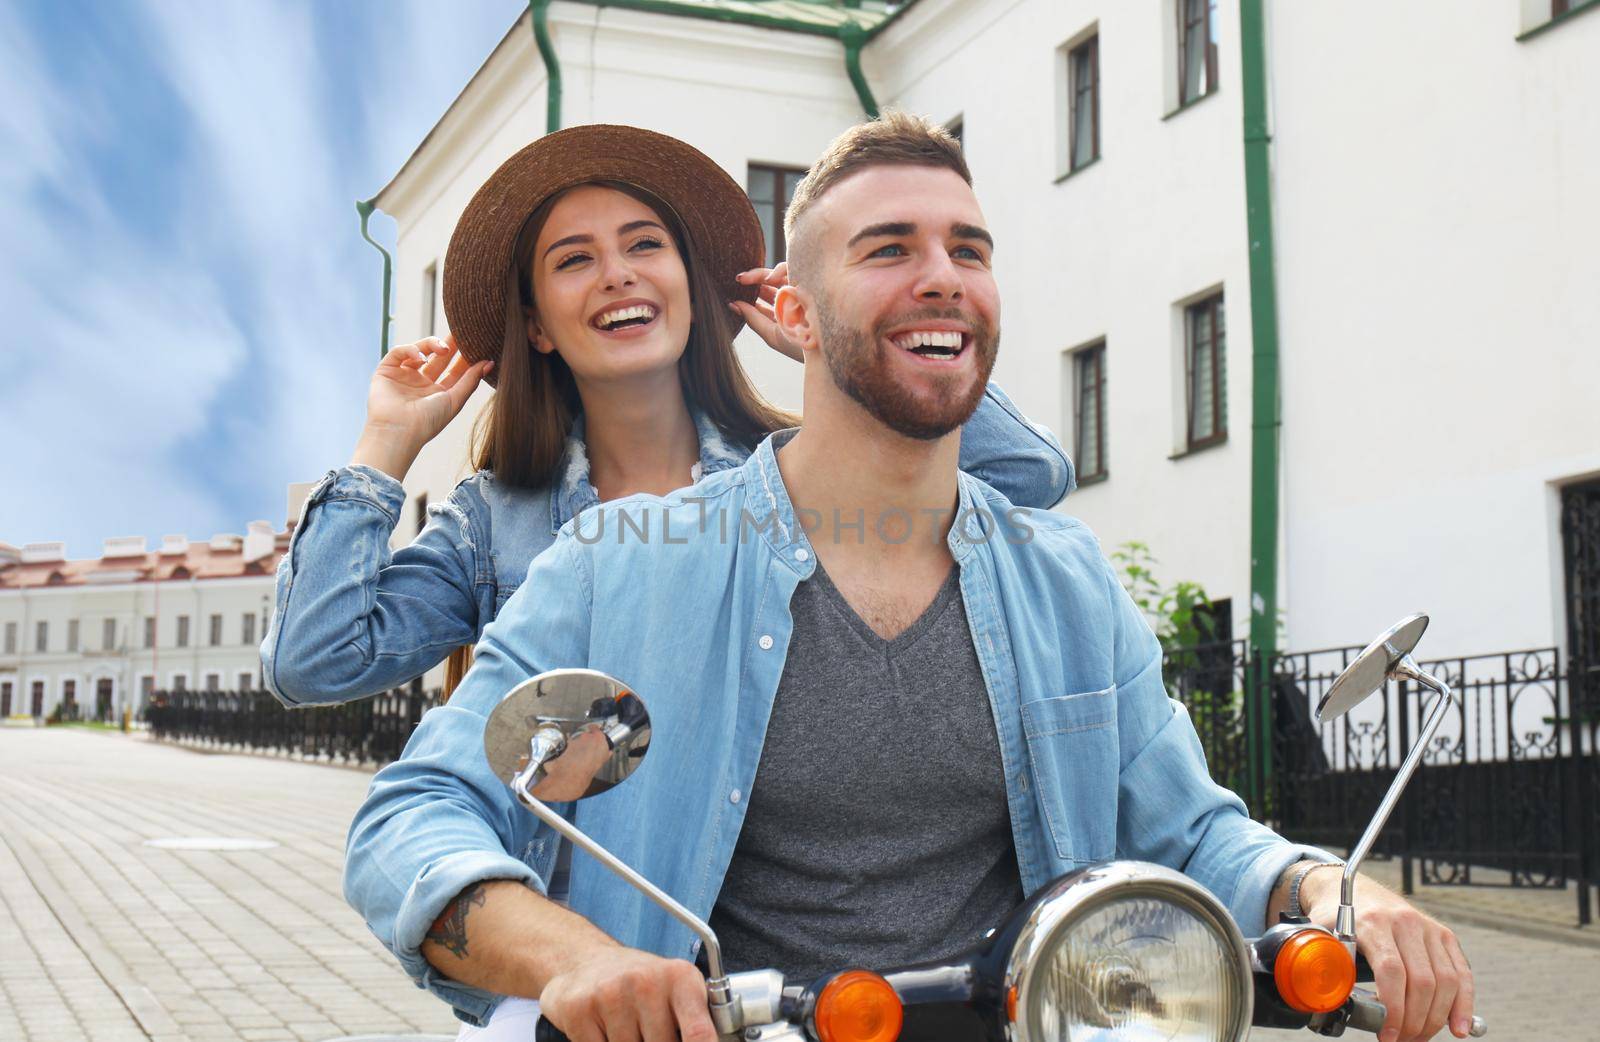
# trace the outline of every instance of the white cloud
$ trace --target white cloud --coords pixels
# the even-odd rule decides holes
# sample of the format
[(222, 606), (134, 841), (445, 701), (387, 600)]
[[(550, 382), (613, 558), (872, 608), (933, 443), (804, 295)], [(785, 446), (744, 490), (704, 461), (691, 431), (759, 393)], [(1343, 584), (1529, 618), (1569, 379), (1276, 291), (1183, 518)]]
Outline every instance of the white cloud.
[[(368, 7), (374, 39), (330, 38), (311, 5), (159, 3), (141, 12), (143, 64), (166, 82), (118, 82), (100, 93), (50, 67), (16, 11), (0, 4), (0, 53), (12, 100), (0, 108), (0, 237), (17, 247), (0, 254), (0, 311), (6, 315), (0, 430), (8, 445), (0, 481), (0, 541), (67, 540), (73, 555), (94, 555), (105, 535), (235, 532), (254, 516), (281, 522), (284, 482), (311, 478), (342, 461), (359, 428), (374, 348), (379, 259), (357, 236), (353, 199), (371, 193), (396, 170), (515, 18), (521, 4), (506, 0), (480, 6), (386, 3)], [(126, 191), (108, 199), (105, 178), (123, 176), (105, 157), (168, 130), (182, 149), (155, 177), (177, 177), (143, 213), (126, 213)], [(178, 128), (125, 125), (116, 92), (126, 89), (177, 100)]]

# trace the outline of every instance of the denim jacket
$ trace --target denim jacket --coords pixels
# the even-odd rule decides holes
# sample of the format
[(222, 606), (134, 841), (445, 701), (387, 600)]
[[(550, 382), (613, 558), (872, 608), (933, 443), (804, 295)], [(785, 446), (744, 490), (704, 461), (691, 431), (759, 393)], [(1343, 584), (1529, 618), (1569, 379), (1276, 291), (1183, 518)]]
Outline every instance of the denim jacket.
[[(404, 501), (404, 489), (393, 477), (360, 465), (333, 470), (311, 491), (277, 575), (275, 611), (261, 648), (265, 685), (287, 706), (341, 703), (407, 683), (444, 659), (456, 647), (473, 643), (527, 576), (530, 561), (551, 544), (563, 523), (600, 500), (591, 484), (581, 416), (568, 439), (560, 484), (536, 490), (507, 486), (483, 470), (459, 483), (444, 504), (431, 506), (426, 525), (411, 544), (391, 553), (388, 544)], [(962, 433), (961, 466), (1023, 505), (1049, 508), (1074, 487), (1072, 465), (1051, 432), (1026, 420), (999, 387), (992, 384)], [(700, 474), (709, 475), (742, 465), (750, 448), (732, 443), (704, 415), (695, 415), (700, 441)]]
[[(797, 520), (775, 459), (782, 432), (764, 441), (747, 463), (666, 497), (634, 496), (581, 514), (531, 567), (527, 583), (483, 633), (474, 667), (448, 704), (427, 712), (401, 758), (378, 772), (348, 834), (344, 894), (415, 980), (448, 1001), (469, 1022), (487, 1019), (499, 998), (440, 975), (419, 952), (429, 926), (465, 887), (482, 880), (511, 879), (545, 892), (559, 843), (491, 772), (482, 753), (485, 717), (518, 682), (549, 668), (587, 666), (613, 674), (642, 696), (652, 716), (651, 752), (627, 783), (561, 810), (582, 829), (700, 916), (709, 917), (738, 840), (792, 630), (790, 596), (816, 568), (814, 548)], [(1247, 816), (1239, 799), (1211, 781), (1187, 711), (1165, 695), (1160, 646), (1081, 522), (1061, 514), (1017, 508), (985, 483), (962, 473), (957, 518), (948, 536), (997, 734), (1021, 882), (1029, 894), (1066, 871), (1112, 857), (1150, 860), (1183, 871), (1213, 891), (1247, 932), (1262, 931), (1270, 890), (1288, 864), (1319, 853), (1290, 844)], [(569, 906), (622, 943), (671, 957), (694, 958), (693, 934), (596, 862), (580, 855), (572, 863)], [(937, 713), (924, 722), (938, 736)]]

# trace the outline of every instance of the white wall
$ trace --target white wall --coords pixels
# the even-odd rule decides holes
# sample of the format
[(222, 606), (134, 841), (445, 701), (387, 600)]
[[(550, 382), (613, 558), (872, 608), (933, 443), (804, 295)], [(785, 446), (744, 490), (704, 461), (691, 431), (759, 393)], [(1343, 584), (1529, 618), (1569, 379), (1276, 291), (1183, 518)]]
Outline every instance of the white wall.
[[(1061, 507), (1092, 525), (1108, 551), (1131, 539), (1148, 543), (1160, 560), (1159, 575), (1201, 581), (1214, 597), (1233, 597), (1238, 624), (1244, 624), (1248, 598), (1249, 425), (1250, 347), (1236, 16), (1231, 3), (1222, 4), (1221, 91), (1167, 119), (1163, 5), (1041, 0), (974, 5), (952, 0), (925, 0), (921, 7), (878, 40), (880, 100), (942, 120), (963, 113), (966, 153), (977, 192), (997, 241), (996, 263), (1004, 304), (1003, 341), (995, 376), (1027, 414), (1051, 426), (1071, 452), (1072, 424), (1071, 380), (1062, 378), (1062, 352), (1102, 337), (1106, 340), (1108, 481), (1079, 490)], [(1173, 461), (1174, 433), (1184, 430), (1172, 396), (1183, 377), (1174, 304), (1218, 285), (1225, 289), (1229, 322), (1227, 351), (1230, 441), (1218, 447)], [(1099, 23), (1102, 159), (1058, 183), (1057, 139), (1067, 131), (1057, 103), (1058, 48)]]
[[(1294, 644), (1308, 647), (1355, 640), (1413, 609), (1434, 613), (1425, 654), (1465, 654), (1565, 643), (1555, 485), (1600, 470), (1600, 198), (1594, 190), (1600, 163), (1600, 16), (1580, 17), (1520, 43), (1516, 7), (1507, 0), (1475, 0), (1453, 4), (1397, 5), (1368, 1), (1332, 8), (1297, 4), (1290, 18), (1279, 4), (1272, 27), (1279, 283), (1283, 356), (1287, 610)], [(1448, 60), (1420, 60), (1422, 40)]]
[[(154, 675), (156, 689), (170, 688), (174, 674), (184, 673), (190, 690), (203, 689), (207, 673), (218, 673), (224, 690), (236, 689), (239, 674), (260, 675), (259, 645), (273, 600), (273, 576), (69, 586), (0, 591), (0, 634), (10, 620), (18, 623), (17, 653), (7, 655), (0, 644), (0, 682), (13, 681), (12, 713), (22, 715), (31, 712), (32, 681), (45, 681), (44, 715), (49, 715), (61, 700), (65, 680), (76, 681), (76, 701), (84, 714), (95, 712), (95, 681), (104, 676), (113, 680), (113, 711), (119, 715), (124, 704), (137, 711), (140, 676)], [(144, 648), (144, 618), (157, 616), (158, 648)], [(103, 623), (108, 617), (116, 622), (116, 643), (110, 649), (103, 645)], [(222, 643), (210, 644), (210, 615), (222, 615)], [(190, 618), (188, 647), (177, 647), (178, 617)], [(48, 622), (48, 644), (44, 653), (36, 651), (36, 623)], [(68, 622), (79, 619), (79, 646), (75, 652), (67, 648)], [(254, 641), (244, 643), (242, 618), (247, 613), (254, 615)]]
[[(1600, 163), (1600, 16), (1577, 18), (1521, 43), (1521, 0), (1434, 1), (1402, 8), (1367, 0), (1355, 5), (1268, 4), (1284, 424), (1281, 603), (1292, 648), (1361, 642), (1408, 610), (1435, 612), (1426, 653), (1451, 654), (1558, 643), (1563, 623), (1554, 504), (1559, 483), (1600, 469), (1600, 346), (1597, 341), (1600, 205), (1591, 185)], [(1134, 4), (1084, 0), (925, 0), (866, 49), (865, 70), (880, 102), (947, 121), (961, 115), (977, 190), (995, 237), (1005, 319), (997, 377), (1029, 415), (1052, 426), (1071, 450), (1072, 405), (1061, 353), (1101, 337), (1106, 340), (1108, 481), (1079, 490), (1063, 507), (1093, 525), (1108, 550), (1133, 539), (1153, 547), (1162, 578), (1198, 580), (1216, 597), (1230, 597), (1242, 632), (1249, 592), (1251, 342), (1237, 0), (1221, 0), (1218, 92), (1173, 114), (1171, 0)], [(805, 165), (861, 113), (834, 40), (558, 2), (551, 17), (565, 76), (564, 125), (612, 120), (651, 127), (696, 143), (742, 183), (750, 160)], [(502, 159), (544, 131), (543, 70), (524, 22), (383, 202), (400, 223), (398, 340), (420, 336), (422, 271), (440, 258), (464, 202)], [(1180, 303), (1216, 286), (1226, 292), (1229, 441), (1174, 460), (1182, 435)], [(1102, 159), (1058, 181), (1060, 47), (1094, 26), (1100, 35)], [(407, 484), (438, 502), (465, 469), (465, 417), (424, 453)], [(784, 405), (798, 405), (799, 369), (745, 334), (740, 352), (764, 392)], [(1360, 479), (1377, 466), (1411, 481)], [(409, 510), (396, 538), (412, 534)]]

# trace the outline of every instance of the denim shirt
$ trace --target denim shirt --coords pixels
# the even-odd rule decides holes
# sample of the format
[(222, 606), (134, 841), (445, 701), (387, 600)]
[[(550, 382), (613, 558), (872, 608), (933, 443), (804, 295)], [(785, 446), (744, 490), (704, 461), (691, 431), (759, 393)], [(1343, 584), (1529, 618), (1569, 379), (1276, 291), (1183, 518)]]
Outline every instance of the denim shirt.
[[(614, 675), (643, 697), (652, 717), (650, 754), (624, 785), (560, 810), (582, 829), (704, 919), (711, 913), (737, 842), (791, 634), (790, 596), (817, 566), (814, 548), (798, 523), (775, 459), (783, 433), (764, 441), (747, 463), (666, 497), (634, 496), (582, 514), (532, 566), (527, 583), (483, 633), (474, 667), (448, 704), (427, 712), (402, 756), (377, 774), (348, 834), (344, 894), (410, 975), (475, 1023), (488, 1018), (499, 998), (442, 976), (419, 952), (429, 926), (464, 888), (478, 881), (508, 878), (545, 892), (559, 838), (519, 804), (482, 755), (485, 717), (516, 683), (551, 667), (589, 666)], [(1239, 799), (1211, 781), (1187, 711), (1165, 695), (1160, 646), (1081, 522), (1061, 514), (1016, 508), (983, 481), (961, 474), (957, 520), (947, 535), (993, 715), (1022, 885), (1029, 895), (1064, 872), (1112, 857), (1153, 861), (1185, 872), (1215, 893), (1248, 934), (1262, 931), (1270, 890), (1288, 864), (1320, 853), (1290, 844), (1247, 816)], [(572, 862), (569, 906), (622, 943), (670, 957), (694, 958), (692, 933), (593, 860), (579, 855)], [(937, 715), (922, 729), (937, 739)]]
[[(531, 561), (552, 543), (563, 523), (600, 501), (590, 481), (582, 416), (569, 435), (559, 483), (538, 490), (508, 486), (482, 470), (457, 485), (445, 503), (429, 507), (427, 523), (412, 543), (391, 553), (388, 543), (404, 502), (404, 487), (390, 476), (359, 464), (332, 471), (311, 491), (277, 575), (274, 615), (261, 648), (265, 685), (286, 706), (341, 703), (407, 683), (443, 660), (454, 648), (474, 642), (524, 580)], [(1073, 488), (1073, 466), (1050, 431), (1025, 419), (999, 387), (992, 384), (962, 432), (961, 466), (1024, 505), (1049, 508)], [(696, 414), (701, 477), (741, 466), (751, 448), (731, 442), (705, 415)]]

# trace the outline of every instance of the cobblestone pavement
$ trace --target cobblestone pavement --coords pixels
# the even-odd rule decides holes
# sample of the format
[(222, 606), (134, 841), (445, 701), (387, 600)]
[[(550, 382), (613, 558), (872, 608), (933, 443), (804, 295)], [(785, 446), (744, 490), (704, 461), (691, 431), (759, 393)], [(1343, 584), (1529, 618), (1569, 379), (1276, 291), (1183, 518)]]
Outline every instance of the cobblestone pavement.
[[(262, 757), (205, 754), (114, 734), (55, 728), (40, 730), (0, 729), (0, 1039), (4, 1042), (176, 1042), (324, 1040), (374, 1033), (454, 1035), (456, 1022), (441, 1003), (414, 988), (339, 895), (343, 835), (370, 777), (363, 772)], [(1508, 890), (1424, 888), (1420, 903), (1457, 929), (1479, 980), (1480, 1008), (1495, 1040), (1600, 1041), (1600, 925), (1576, 931), (1573, 896)], [(145, 846), (147, 839), (199, 836), (266, 839), (279, 845), (269, 850), (226, 852), (170, 850)], [(1305, 1033), (1260, 1031), (1251, 1037), (1262, 1042), (1310, 1039)], [(1495, 921), (1518, 927), (1518, 934), (1489, 927)], [(1376, 864), (1380, 879), (1398, 869)]]
[[(0, 1040), (30, 1042), (182, 1042), (322, 1040), (379, 1032), (455, 1036), (456, 1021), (444, 1005), (412, 985), (340, 895), (344, 833), (370, 778), (363, 772), (259, 757), (202, 754), (119, 734), (57, 728), (17, 730), (0, 728)], [(151, 848), (144, 841), (164, 837), (235, 837), (273, 840), (273, 850), (222, 853)]]

